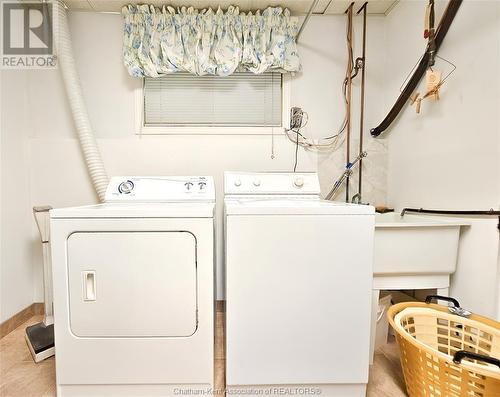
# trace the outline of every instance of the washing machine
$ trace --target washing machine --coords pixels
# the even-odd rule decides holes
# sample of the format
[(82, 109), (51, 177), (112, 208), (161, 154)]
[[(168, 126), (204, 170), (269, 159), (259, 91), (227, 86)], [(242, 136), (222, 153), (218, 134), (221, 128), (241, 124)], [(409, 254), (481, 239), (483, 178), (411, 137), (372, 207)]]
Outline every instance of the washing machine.
[(215, 189), (212, 177), (114, 177), (108, 186), (105, 204), (51, 210), (50, 216), (54, 300), (57, 396), (172, 396), (184, 393), (209, 391), (213, 387), (214, 371), (214, 219)]
[(227, 355), (226, 379), (228, 391), (250, 395), (283, 394), (319, 394), (323, 396), (360, 397), (365, 395), (368, 382), (374, 225), (374, 208), (370, 206), (339, 203), (321, 200), (318, 176), (313, 173), (239, 173), (227, 172), (225, 176), (225, 232)]

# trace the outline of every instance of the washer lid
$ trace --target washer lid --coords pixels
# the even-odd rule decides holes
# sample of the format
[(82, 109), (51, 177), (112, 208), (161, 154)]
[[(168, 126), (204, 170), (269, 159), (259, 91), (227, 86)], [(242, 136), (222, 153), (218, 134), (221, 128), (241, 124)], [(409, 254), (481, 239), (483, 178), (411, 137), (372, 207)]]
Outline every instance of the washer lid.
[(228, 215), (289, 215), (375, 215), (375, 210), (373, 206), (343, 203), (344, 202), (335, 202), (318, 199), (311, 199), (299, 197), (273, 198), (255, 198), (225, 198), (225, 213)]
[(52, 219), (57, 218), (213, 218), (215, 203), (197, 202), (182, 202), (180, 203), (106, 203), (95, 205), (54, 209), (49, 212)]

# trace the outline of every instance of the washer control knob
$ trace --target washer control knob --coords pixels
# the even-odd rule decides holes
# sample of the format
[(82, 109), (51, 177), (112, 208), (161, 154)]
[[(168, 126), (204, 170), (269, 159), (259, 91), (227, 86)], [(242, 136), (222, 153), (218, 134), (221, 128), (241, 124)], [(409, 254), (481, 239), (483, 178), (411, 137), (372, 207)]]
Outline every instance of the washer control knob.
[(199, 189), (202, 190), (205, 188), (206, 184), (206, 183), (207, 182), (201, 181), (197, 184), (199, 185)]
[(234, 185), (237, 187), (241, 186), (242, 183), (240, 179), (236, 179), (234, 182)]
[(130, 194), (131, 192), (134, 188), (134, 184), (131, 180), (127, 180), (125, 181), (120, 183), (118, 187), (118, 190), (120, 194)]
[(193, 183), (191, 182), (187, 182), (184, 184), (187, 190), (190, 190), (193, 185)]
[(304, 185), (304, 179), (301, 177), (296, 177), (294, 181), (294, 185), (298, 188), (302, 188)]
[(253, 182), (253, 185), (257, 187), (261, 185), (261, 181), (259, 179), (255, 179)]

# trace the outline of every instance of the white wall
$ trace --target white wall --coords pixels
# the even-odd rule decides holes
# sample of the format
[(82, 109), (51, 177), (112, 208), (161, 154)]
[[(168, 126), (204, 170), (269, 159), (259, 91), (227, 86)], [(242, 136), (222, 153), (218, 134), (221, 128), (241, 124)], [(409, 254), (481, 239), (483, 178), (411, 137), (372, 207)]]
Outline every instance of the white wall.
[[(407, 105), (398, 119), (386, 133), (384, 138), (388, 143), (388, 203), (396, 208), (413, 207), (452, 209), (480, 209), (499, 208), (500, 196), (500, 77), (497, 72), (500, 67), (500, 26), (499, 22), (500, 4), (495, 1), (464, 1), (438, 54), (453, 62), (458, 67), (442, 87), (439, 102), (423, 101), (421, 114), (416, 114), (414, 108)], [(462, 304), (479, 313), (495, 317), (498, 303), (498, 218), (474, 221), (472, 228), (463, 232), (457, 272), (452, 281), (451, 293), (462, 300)], [(425, 43), (422, 37), (422, 26), (425, 9), (422, 1), (401, 1), (386, 18), (387, 46), (386, 106), (388, 111), (399, 93), (399, 87), (423, 51)], [(435, 67), (444, 71), (451, 69), (438, 59)], [(446, 3), (441, 0), (437, 6), (439, 17)], [(421, 83), (420, 92), (425, 92)]]
[[(367, 131), (381, 120), (399, 93), (399, 86), (426, 45), (421, 37), (424, 1), (401, 1), (388, 17), (368, 17), (366, 123), (365, 142), (370, 154), (364, 163), (365, 176), (364, 201), (374, 204), (385, 204), (387, 190), (389, 204), (398, 208), (409, 205), (450, 208), (497, 208), (500, 195), (500, 142), (498, 135), (500, 117), (498, 113), (500, 81), (496, 71), (499, 65), (499, 34), (498, 5), (494, 2), (465, 2), (441, 50), (441, 54), (457, 64), (458, 69), (443, 88), (439, 104), (424, 103), (422, 115), (415, 115), (412, 108), (407, 108), (383, 139), (371, 139)], [(2, 206), (1, 321), (32, 302), (41, 300), (41, 253), (31, 213), (32, 205), (50, 204), (55, 207), (89, 204), (97, 200), (84, 167), (59, 71), (2, 72)], [(276, 159), (271, 160), (271, 136), (136, 136), (134, 128), (134, 92), (141, 82), (128, 76), (121, 62), (121, 16), (86, 13), (70, 13), (70, 22), (77, 62), (90, 115), (109, 174), (213, 174), (218, 182), (218, 197), (222, 198), (221, 183), (223, 170), (292, 170), (294, 147), (283, 137), (276, 137)], [(340, 89), (346, 60), (344, 16), (312, 17), (300, 41), (303, 71), (293, 78), (291, 105), (303, 107), (311, 119), (304, 133), (316, 137), (328, 135), (340, 125), (343, 109)], [(345, 161), (344, 150), (317, 157), (301, 150), (298, 169), (318, 169), (324, 193), (342, 171)], [(358, 134), (359, 80), (354, 80), (353, 136)], [(494, 256), (495, 238), (486, 251), (473, 241), (486, 241), (474, 233), (469, 241), (475, 249), (481, 249), (488, 263)], [(465, 272), (455, 279), (455, 286), (471, 290), (465, 284), (472, 273)], [(356, 18), (356, 55), (360, 53), (360, 18)], [(222, 266), (218, 264), (218, 285), (223, 283)], [(489, 276), (485, 281), (490, 292), (496, 287)], [(469, 296), (473, 309), (485, 304), (474, 300)], [(494, 221), (487, 222), (488, 233), (494, 231)], [(487, 263), (486, 270), (492, 276), (496, 269)], [(466, 263), (467, 272), (474, 272), (472, 264)], [(354, 138), (353, 153), (357, 143)]]
[[(499, 56), (498, 1), (464, 1), (439, 53), (457, 65), (455, 72), (442, 87), (440, 101), (436, 103), (424, 101), (421, 115), (415, 113), (414, 107), (407, 107), (389, 131), (389, 178), (388, 195), (391, 203), (412, 206), (431, 206), (460, 209), (466, 208), (497, 207), (500, 189), (498, 143), (499, 75), (495, 71), (499, 69)], [(389, 76), (386, 83), (387, 105), (391, 107), (398, 94), (400, 85), (417, 60), (425, 45), (422, 35), (422, 25), (424, 10), (421, 2), (405, 1), (397, 5), (387, 18), (387, 68)], [(449, 70), (449, 66), (438, 60), (435, 66)]]
[(0, 323), (31, 304), (34, 297), (33, 288), (34, 278), (33, 265), (31, 256), (32, 242), (32, 223), (29, 175), (30, 169), (28, 136), (29, 132), (29, 110), (27, 104), (27, 73), (22, 71), (1, 71), (0, 77), (1, 97), (1, 126), (1, 220), (0, 227), (1, 231), (0, 282)]
[[(133, 175), (206, 174), (215, 176), (217, 182), (219, 225), (221, 221), (222, 175), (223, 170), (292, 171), (295, 147), (283, 136), (275, 136), (275, 159), (271, 160), (271, 136), (254, 136), (200, 135), (139, 136), (135, 134), (134, 105), (134, 91), (141, 86), (141, 81), (128, 76), (121, 59), (122, 25), (121, 16), (117, 15), (70, 12), (70, 24), (76, 60), (89, 113), (109, 175)], [(29, 155), (29, 188), (29, 203), (24, 207), (15, 207), (30, 219), (32, 205), (50, 205), (60, 207), (95, 203), (97, 199), (83, 163), (59, 71), (37, 70), (26, 72), (26, 107), (30, 109), (27, 148)], [(311, 118), (305, 133), (317, 137), (329, 135), (339, 125), (342, 111), (341, 83), (345, 72), (346, 53), (345, 42), (345, 18), (340, 16), (312, 18), (301, 39), (303, 70), (291, 80), (291, 104), (303, 107)], [(368, 68), (367, 105), (367, 120), (380, 118), (382, 110), (381, 81), (383, 70), (375, 58), (383, 49), (384, 20), (380, 17), (369, 17), (369, 37), (368, 50), (374, 57)], [(373, 154), (365, 163), (367, 179), (366, 200), (373, 203), (385, 201), (385, 148), (377, 143), (372, 149)], [(319, 170), (324, 191), (340, 175), (345, 160), (343, 151), (320, 157)], [(27, 284), (34, 283), (36, 302), (42, 299), (42, 272), (41, 253), (34, 229), (29, 236), (35, 274), (24, 277)], [(298, 170), (317, 170), (318, 160), (315, 153), (300, 151)], [(219, 230), (219, 261), (217, 269), (218, 299), (223, 297), (223, 267), (221, 261), (222, 238)], [(352, 129), (357, 137), (357, 115)], [(5, 92), (16, 91), (17, 86), (6, 87)], [(356, 86), (354, 101), (359, 102)], [(29, 302), (32, 296), (28, 294), (25, 299)]]

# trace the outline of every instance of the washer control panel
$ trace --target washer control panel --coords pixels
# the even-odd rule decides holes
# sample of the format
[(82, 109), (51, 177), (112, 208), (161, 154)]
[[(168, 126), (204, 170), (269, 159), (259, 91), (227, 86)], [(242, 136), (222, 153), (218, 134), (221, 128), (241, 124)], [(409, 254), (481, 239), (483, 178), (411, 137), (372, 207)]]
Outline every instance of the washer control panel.
[(213, 177), (207, 176), (189, 176), (157, 177), (153, 176), (149, 177), (137, 176), (119, 176), (117, 177), (112, 177), (108, 185), (105, 198), (105, 202), (166, 202), (189, 201), (215, 201), (215, 189)]
[(270, 172), (254, 173), (226, 172), (224, 175), (224, 190), (226, 195), (236, 195), (240, 194), (255, 195), (271, 195), (275, 194), (284, 195), (320, 195), (320, 185), (317, 173), (290, 173)]

